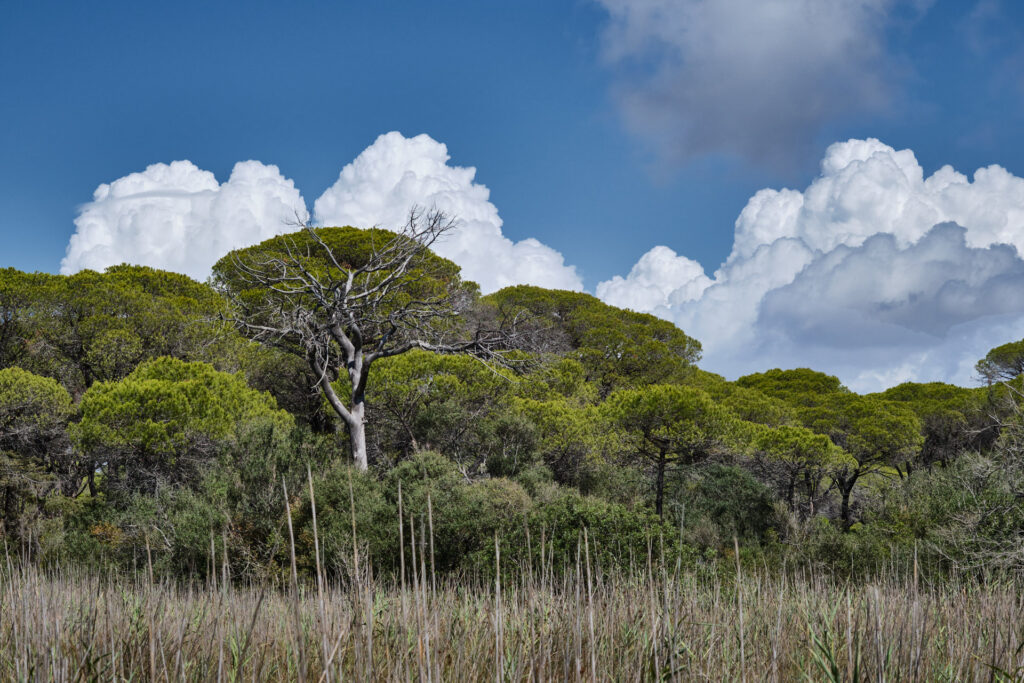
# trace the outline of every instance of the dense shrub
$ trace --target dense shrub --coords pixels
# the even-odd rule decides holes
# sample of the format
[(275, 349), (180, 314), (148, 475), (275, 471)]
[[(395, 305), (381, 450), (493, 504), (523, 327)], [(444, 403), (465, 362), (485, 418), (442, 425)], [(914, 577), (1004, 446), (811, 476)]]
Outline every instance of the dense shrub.
[(724, 549), (732, 546), (734, 536), (743, 544), (760, 544), (777, 537), (782, 523), (775, 498), (769, 488), (744, 469), (735, 466), (713, 463), (705, 467), (684, 471), (673, 480), (666, 511), (683, 527), (687, 538), (697, 545), (705, 548)]

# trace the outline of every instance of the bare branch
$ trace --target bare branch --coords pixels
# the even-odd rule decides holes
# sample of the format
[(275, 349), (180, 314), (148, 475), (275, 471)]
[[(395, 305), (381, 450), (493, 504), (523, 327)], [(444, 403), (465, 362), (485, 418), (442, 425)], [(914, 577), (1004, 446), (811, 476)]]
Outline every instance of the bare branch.
[[(375, 229), (362, 233), (368, 239), (351, 253), (341, 251), (337, 232), (301, 223), (301, 231), (277, 239), (270, 249), (252, 248), (231, 254), (231, 273), (219, 273), (221, 289), (232, 299), (236, 313), (233, 321), (247, 337), (303, 357), (313, 373), (313, 380), (337, 415), (348, 425), (356, 461), (365, 467), (364, 396), (373, 362), (417, 349), (446, 354), (470, 354), (484, 362), (509, 368), (523, 363), (508, 353), (517, 347), (519, 319), (496, 324), (471, 315), (474, 291), (462, 282), (452, 264), (432, 254), (429, 248), (457, 227), (457, 221), (441, 211), (413, 207), (403, 228), (394, 234)], [(344, 377), (350, 396), (343, 401), (332, 384)]]

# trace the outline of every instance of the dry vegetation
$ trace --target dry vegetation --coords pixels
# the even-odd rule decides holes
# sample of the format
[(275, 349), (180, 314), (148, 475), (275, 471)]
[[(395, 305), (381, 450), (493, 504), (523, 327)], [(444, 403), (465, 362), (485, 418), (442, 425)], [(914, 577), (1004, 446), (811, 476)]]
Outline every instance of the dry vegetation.
[(906, 581), (899, 570), (872, 582), (845, 584), (821, 574), (717, 576), (716, 572), (664, 567), (657, 558), (630, 574), (606, 575), (588, 562), (585, 544), (573, 570), (558, 577), (538, 568), (514, 571), (517, 580), (435, 578), (430, 571), (429, 551), (410, 558), (405, 590), (396, 583), (372, 581), (364, 567), (361, 581), (345, 586), (304, 586), (299, 589), (230, 585), (176, 585), (150, 582), (144, 570), (134, 577), (101, 577), (40, 570), (8, 561), (0, 576), (0, 677), (6, 680), (513, 680), (850, 680), (1021, 680), (1024, 670), (1024, 601), (1017, 581)]

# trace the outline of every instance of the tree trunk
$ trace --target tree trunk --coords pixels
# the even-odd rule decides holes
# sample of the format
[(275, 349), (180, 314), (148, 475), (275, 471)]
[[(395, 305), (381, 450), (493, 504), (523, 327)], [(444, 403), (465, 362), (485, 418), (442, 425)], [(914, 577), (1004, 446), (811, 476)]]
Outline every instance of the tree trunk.
[(663, 517), (664, 478), (667, 460), (665, 454), (661, 453), (658, 457), (657, 462), (656, 487), (656, 512), (659, 517)]
[(849, 529), (851, 525), (850, 514), (850, 497), (852, 490), (852, 485), (850, 488), (844, 485), (840, 487), (841, 493), (841, 518), (843, 523), (844, 529)]
[(357, 469), (365, 471), (368, 469), (368, 458), (366, 442), (365, 421), (365, 401), (362, 395), (354, 396), (350, 412), (351, 420), (348, 424), (353, 461)]
[(3, 491), (4, 493), (4, 501), (3, 510), (4, 514), (3, 525), (6, 535), (14, 537), (17, 530), (18, 514), (18, 494), (14, 486), (6, 486)]
[(804, 487), (808, 501), (808, 505), (806, 518), (813, 517), (814, 514), (817, 485), (812, 478), (810, 469), (805, 469), (803, 475), (804, 483)]
[(852, 526), (852, 522), (850, 512), (850, 500), (853, 489), (859, 476), (859, 472), (855, 472), (848, 477), (836, 479), (836, 482), (841, 494), (841, 519), (843, 523), (844, 530), (848, 530)]

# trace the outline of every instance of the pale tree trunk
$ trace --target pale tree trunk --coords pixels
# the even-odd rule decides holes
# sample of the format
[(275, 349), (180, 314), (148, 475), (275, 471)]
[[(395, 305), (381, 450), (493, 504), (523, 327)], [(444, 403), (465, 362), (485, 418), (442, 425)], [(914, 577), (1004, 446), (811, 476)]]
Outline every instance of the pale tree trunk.
[(349, 376), (353, 386), (351, 407), (345, 406), (332, 387), (327, 373), (314, 365), (314, 371), (318, 371), (320, 375), (320, 386), (329, 403), (337, 415), (345, 422), (349, 433), (353, 462), (357, 468), (364, 471), (368, 469), (368, 456), (366, 444), (365, 386), (366, 380), (365, 373), (368, 368), (360, 362), (358, 366), (349, 371)]
[(359, 396), (353, 400), (353, 404), (350, 411), (351, 418), (348, 422), (353, 461), (358, 470), (368, 470), (368, 458), (366, 442), (365, 415), (365, 404), (363, 396)]

